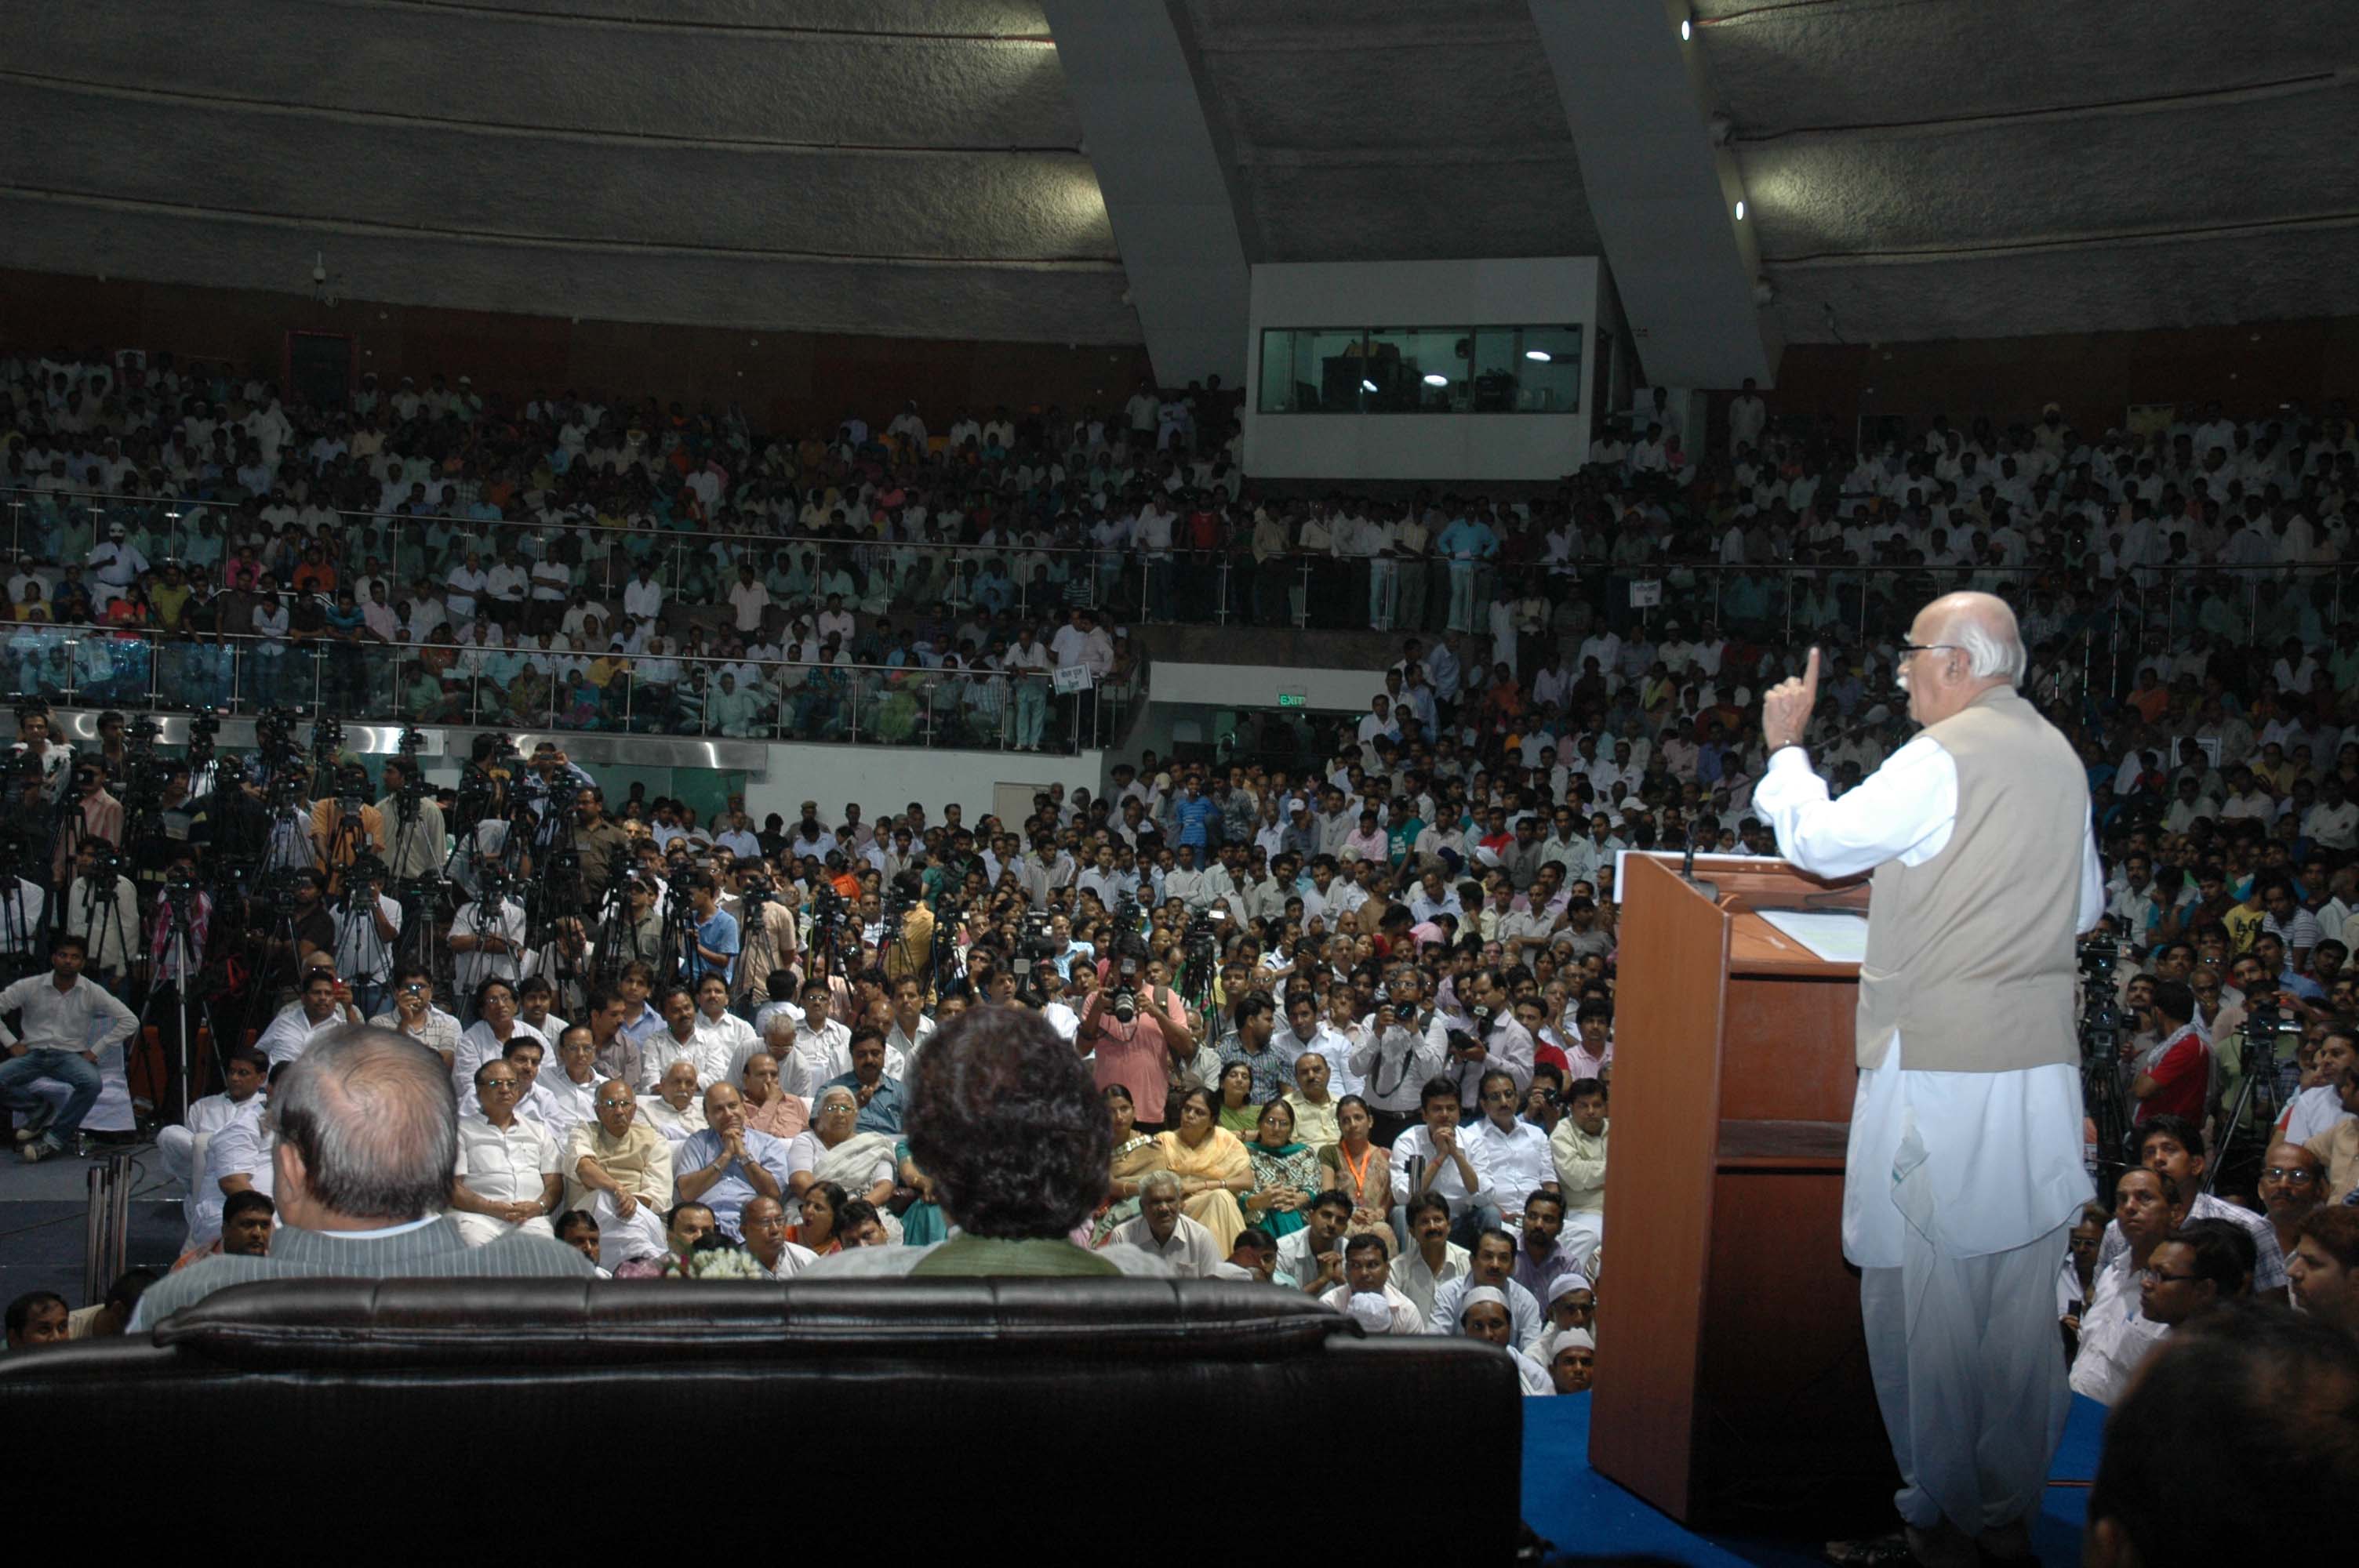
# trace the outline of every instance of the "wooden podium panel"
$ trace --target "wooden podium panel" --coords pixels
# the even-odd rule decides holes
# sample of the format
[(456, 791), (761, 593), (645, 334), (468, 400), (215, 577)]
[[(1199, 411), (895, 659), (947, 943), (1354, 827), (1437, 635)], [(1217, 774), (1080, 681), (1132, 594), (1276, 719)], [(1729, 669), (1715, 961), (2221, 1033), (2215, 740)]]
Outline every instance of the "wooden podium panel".
[(1820, 960), (1752, 912), (1773, 907), (1865, 908), (1864, 885), (1832, 886), (1787, 867), (1752, 867), (1697, 886), (1662, 861), (1633, 857), (1626, 863), (1616, 991), (1612, 1168), (1607, 1186), (1600, 1367), (1593, 1400), (1591, 1464), (1682, 1523), (1720, 1526), (1779, 1514), (1807, 1527), (1868, 1498), (1886, 1502), (1896, 1480), (1865, 1360), (1856, 1277), (1841, 1256), (1843, 1161), (1854, 1085), (1855, 968)]

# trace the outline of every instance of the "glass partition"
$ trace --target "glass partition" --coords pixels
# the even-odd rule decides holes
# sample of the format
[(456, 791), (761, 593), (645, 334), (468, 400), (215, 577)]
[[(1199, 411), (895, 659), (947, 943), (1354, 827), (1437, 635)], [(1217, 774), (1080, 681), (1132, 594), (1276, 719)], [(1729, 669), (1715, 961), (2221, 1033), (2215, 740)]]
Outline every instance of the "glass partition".
[(1263, 335), (1258, 410), (1262, 413), (1527, 413), (1567, 414), (1579, 411), (1582, 382), (1582, 329), (1576, 325), (1265, 329)]

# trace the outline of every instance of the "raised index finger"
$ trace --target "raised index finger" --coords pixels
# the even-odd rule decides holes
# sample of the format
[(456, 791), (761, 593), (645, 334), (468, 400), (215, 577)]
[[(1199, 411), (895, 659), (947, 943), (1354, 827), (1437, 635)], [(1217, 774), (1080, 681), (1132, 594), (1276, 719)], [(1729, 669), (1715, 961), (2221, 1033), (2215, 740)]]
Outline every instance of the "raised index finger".
[(1819, 679), (1820, 666), (1820, 650), (1814, 644), (1809, 651), (1803, 681), (1806, 688), (1814, 691)]

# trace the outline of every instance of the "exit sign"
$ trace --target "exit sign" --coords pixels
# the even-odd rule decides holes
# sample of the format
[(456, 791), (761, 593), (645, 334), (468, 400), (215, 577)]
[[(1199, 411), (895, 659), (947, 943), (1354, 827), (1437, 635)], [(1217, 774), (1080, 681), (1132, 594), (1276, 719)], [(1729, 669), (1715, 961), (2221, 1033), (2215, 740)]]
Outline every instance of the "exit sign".
[(1277, 702), (1280, 708), (1296, 708), (1307, 707), (1307, 694), (1302, 692), (1282, 692), (1278, 694)]

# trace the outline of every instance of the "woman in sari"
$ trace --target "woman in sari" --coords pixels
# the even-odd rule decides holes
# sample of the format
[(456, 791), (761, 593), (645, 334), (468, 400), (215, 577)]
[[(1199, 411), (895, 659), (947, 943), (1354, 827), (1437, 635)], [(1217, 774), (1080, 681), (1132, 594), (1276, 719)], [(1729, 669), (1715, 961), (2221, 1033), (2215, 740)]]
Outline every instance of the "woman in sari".
[(1136, 1216), (1140, 1207), (1140, 1185), (1147, 1175), (1163, 1166), (1163, 1155), (1154, 1137), (1136, 1131), (1134, 1098), (1126, 1086), (1113, 1083), (1101, 1091), (1113, 1122), (1114, 1142), (1107, 1197), (1093, 1219), (1089, 1244), (1093, 1248), (1105, 1246), (1114, 1227)]
[(850, 1201), (844, 1187), (832, 1181), (818, 1181), (801, 1194), (800, 1221), (788, 1229), (786, 1239), (820, 1256), (841, 1251), (844, 1243), (837, 1229), (837, 1217)]
[(1242, 1141), (1215, 1125), (1217, 1108), (1212, 1091), (1200, 1087), (1185, 1091), (1180, 1102), (1179, 1128), (1158, 1134), (1155, 1140), (1165, 1166), (1180, 1179), (1184, 1212), (1212, 1231), (1218, 1255), (1225, 1258), (1245, 1225), (1237, 1198), (1255, 1185), (1251, 1160)]
[(852, 1088), (836, 1085), (821, 1090), (814, 1106), (812, 1126), (789, 1142), (788, 1156), (789, 1187), (798, 1199), (820, 1184), (832, 1184), (848, 1195), (862, 1196), (881, 1208), (894, 1193), (896, 1138), (884, 1133), (857, 1130), (858, 1101)]
[(1256, 1224), (1274, 1236), (1282, 1237), (1307, 1225), (1307, 1211), (1320, 1189), (1320, 1164), (1312, 1149), (1295, 1140), (1295, 1117), (1291, 1107), (1281, 1098), (1261, 1108), (1256, 1139), (1246, 1146), (1255, 1183), (1241, 1205), (1249, 1223)]
[(1253, 1076), (1250, 1065), (1241, 1061), (1233, 1061), (1223, 1067), (1219, 1082), (1220, 1095), (1218, 1124), (1221, 1129), (1243, 1139), (1256, 1136), (1261, 1112), (1252, 1102)]
[(1390, 1151), (1372, 1141), (1373, 1116), (1364, 1098), (1350, 1094), (1338, 1099), (1336, 1111), (1340, 1141), (1319, 1151), (1319, 1162), (1326, 1171), (1323, 1186), (1343, 1190), (1353, 1198), (1353, 1211), (1347, 1227), (1347, 1235), (1374, 1234), (1383, 1240), (1389, 1254), (1397, 1243), (1388, 1217), (1391, 1201)]

